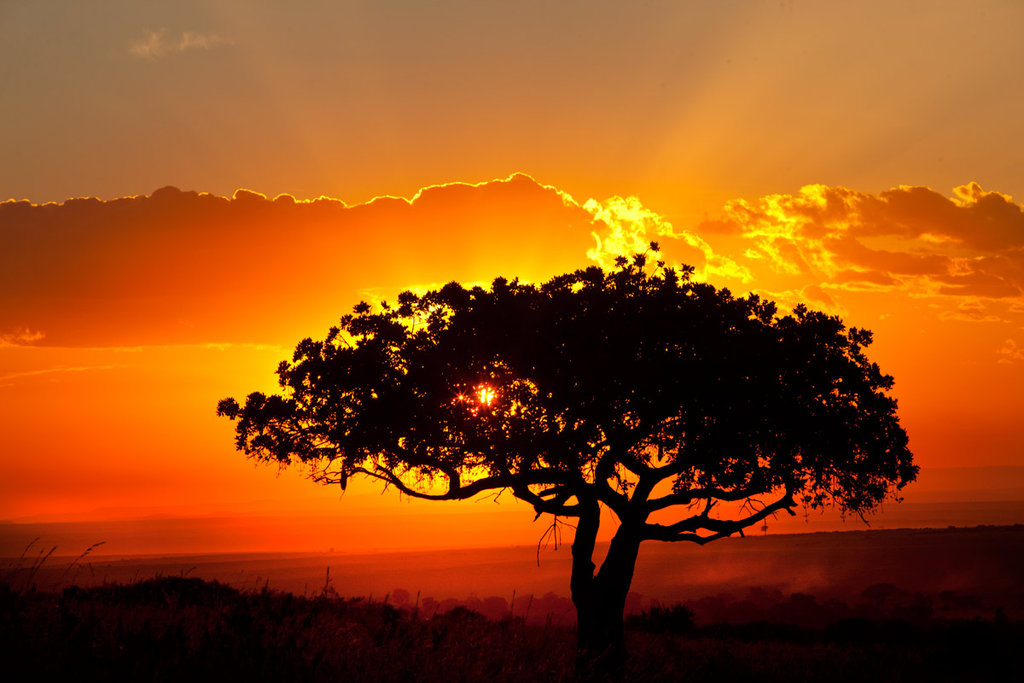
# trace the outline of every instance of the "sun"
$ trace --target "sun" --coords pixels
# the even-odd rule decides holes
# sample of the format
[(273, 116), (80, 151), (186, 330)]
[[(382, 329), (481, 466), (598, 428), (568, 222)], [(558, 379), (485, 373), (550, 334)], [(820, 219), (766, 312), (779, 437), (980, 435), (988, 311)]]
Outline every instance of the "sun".
[(477, 400), (480, 405), (486, 406), (490, 406), (496, 398), (496, 392), (492, 387), (485, 385), (479, 385), (476, 390)]
[(497, 397), (497, 390), (490, 386), (485, 384), (481, 384), (476, 386), (471, 394), (461, 393), (455, 396), (454, 403), (466, 403), (470, 404), (468, 407), (470, 413), (475, 416), (484, 408), (491, 408)]

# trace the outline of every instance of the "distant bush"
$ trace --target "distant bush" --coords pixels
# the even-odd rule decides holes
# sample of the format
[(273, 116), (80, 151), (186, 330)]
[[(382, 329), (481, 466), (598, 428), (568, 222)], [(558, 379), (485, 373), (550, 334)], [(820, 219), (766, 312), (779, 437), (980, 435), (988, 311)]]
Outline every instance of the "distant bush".
[(634, 631), (681, 634), (692, 630), (694, 626), (694, 612), (687, 606), (680, 604), (675, 604), (670, 606), (652, 605), (649, 609), (643, 610), (638, 614), (631, 615), (626, 618), (626, 626)]

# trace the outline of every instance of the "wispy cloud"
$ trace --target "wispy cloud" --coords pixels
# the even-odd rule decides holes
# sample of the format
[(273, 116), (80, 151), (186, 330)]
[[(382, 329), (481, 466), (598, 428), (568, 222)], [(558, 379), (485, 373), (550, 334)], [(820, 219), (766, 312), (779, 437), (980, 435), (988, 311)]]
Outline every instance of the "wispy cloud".
[(941, 311), (938, 316), (942, 320), (954, 320), (966, 322), (999, 322), (1004, 319), (998, 315), (988, 313), (985, 304), (982, 300), (974, 299), (967, 299), (958, 303), (955, 309)]
[(0, 332), (0, 347), (11, 346), (24, 346), (31, 345), (41, 340), (45, 337), (44, 333), (37, 331), (33, 331), (26, 328), (21, 328), (13, 331), (4, 332)]
[(52, 381), (59, 381), (61, 376), (69, 374), (96, 371), (112, 370), (125, 367), (121, 365), (97, 365), (93, 366), (67, 366), (9, 373), (0, 375), (0, 387), (5, 386), (14, 386), (14, 380), (34, 377), (49, 376)]
[(1024, 361), (1024, 348), (1020, 347), (1013, 339), (1007, 339), (999, 350), (1000, 359), (999, 363), (1011, 363)]
[(215, 33), (202, 33), (187, 31), (183, 32), (178, 35), (169, 35), (165, 27), (155, 31), (147, 30), (143, 38), (133, 43), (129, 50), (131, 54), (139, 58), (154, 60), (169, 54), (179, 53), (191, 50), (208, 50), (218, 46), (230, 44), (229, 40)]

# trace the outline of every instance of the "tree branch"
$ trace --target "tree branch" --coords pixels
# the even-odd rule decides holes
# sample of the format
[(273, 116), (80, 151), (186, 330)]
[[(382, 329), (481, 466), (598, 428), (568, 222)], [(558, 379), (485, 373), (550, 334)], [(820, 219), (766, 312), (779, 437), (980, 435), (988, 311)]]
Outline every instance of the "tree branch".
[[(618, 491), (608, 483), (612, 478), (621, 483), (621, 479), (616, 471), (616, 464), (624, 464), (619, 449), (609, 445), (599, 459), (594, 470), (594, 482), (592, 486), (592, 490), (598, 501), (603, 503), (609, 508), (622, 520), (636, 516), (636, 512), (629, 505), (629, 498), (627, 494)], [(628, 457), (628, 449), (621, 449), (621, 454)]]
[(567, 505), (566, 501), (577, 494), (566, 487), (557, 487), (557, 489), (565, 489), (559, 491), (554, 500), (545, 500), (543, 495), (552, 491), (543, 492), (539, 494), (532, 491), (525, 485), (511, 487), (514, 495), (518, 498), (532, 505), (537, 513), (535, 519), (546, 513), (558, 516), (566, 516), (579, 517), (581, 513), (581, 508), (580, 504)]
[[(427, 500), (465, 500), (485, 491), (500, 489), (511, 489), (514, 495), (533, 505), (536, 509), (539, 505), (545, 508), (543, 512), (568, 516), (578, 516), (577, 505), (564, 505), (564, 501), (575, 494), (573, 481), (568, 473), (550, 468), (517, 473), (508, 473), (485, 477), (462, 486), (457, 470), (451, 469), (453, 476), (445, 472), (449, 480), (448, 490), (440, 493), (430, 493), (419, 490), (404, 482), (400, 476), (385, 467), (368, 468), (360, 466), (350, 469), (349, 476), (361, 474), (393, 486), (403, 493), (411, 497)], [(528, 486), (552, 484), (571, 492), (559, 502), (544, 500), (539, 494), (529, 490)], [(324, 475), (317, 479), (328, 483), (334, 483), (328, 476)]]
[[(791, 490), (787, 489), (784, 495), (778, 500), (766, 506), (757, 512), (737, 520), (727, 520), (715, 519), (708, 516), (711, 506), (711, 499), (702, 513), (669, 525), (650, 523), (644, 525), (644, 540), (659, 540), (668, 542), (687, 541), (702, 544), (737, 533), (742, 533), (743, 529), (754, 524), (783, 509), (793, 515), (797, 514), (791, 510), (796, 504)], [(701, 530), (711, 531), (711, 534), (702, 536), (697, 532)]]
[(698, 499), (715, 499), (726, 502), (733, 502), (743, 500), (752, 496), (769, 493), (761, 487), (754, 487), (743, 489), (728, 490), (716, 487), (707, 487), (694, 489), (673, 493), (647, 502), (647, 509), (652, 512), (677, 505), (688, 505)]

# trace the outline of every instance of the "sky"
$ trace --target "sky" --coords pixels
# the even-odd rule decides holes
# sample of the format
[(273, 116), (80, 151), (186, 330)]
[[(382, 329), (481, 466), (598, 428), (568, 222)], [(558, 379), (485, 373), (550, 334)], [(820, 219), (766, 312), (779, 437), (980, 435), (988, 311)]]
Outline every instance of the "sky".
[(539, 536), (528, 512), (399, 502), (368, 487), (345, 493), (317, 488), (296, 473), (255, 466), (233, 450), (232, 425), (213, 416), (217, 399), (275, 388), (273, 370), (303, 336), (318, 337), (355, 303), (450, 281), (487, 282), (497, 274), (537, 281), (660, 241), (669, 262), (694, 264), (698, 277), (738, 293), (755, 292), (789, 306), (802, 301), (876, 333), (869, 355), (891, 375), (925, 488), (951, 469), (1024, 466), (1023, 407), (1018, 395), (1024, 376), (1024, 180), (1018, 121), (1024, 120), (1023, 4), (1012, 2), (502, 2), (10, 2), (0, 8), (0, 207), (0, 520), (105, 520), (164, 515), (334, 515), (339, 543), (371, 548), (367, 534), (345, 531), (346, 520), (440, 514), (434, 544)]

